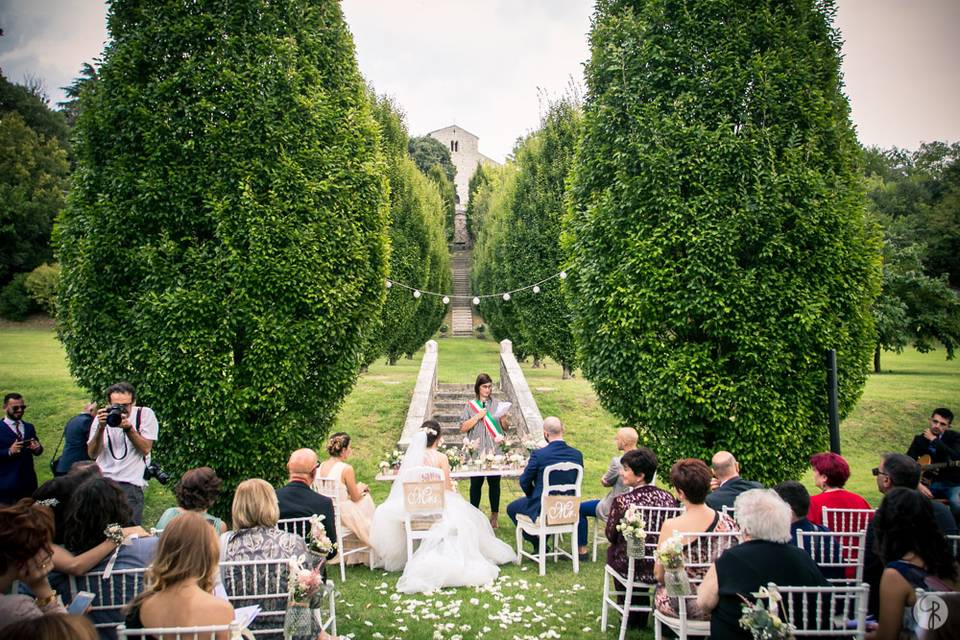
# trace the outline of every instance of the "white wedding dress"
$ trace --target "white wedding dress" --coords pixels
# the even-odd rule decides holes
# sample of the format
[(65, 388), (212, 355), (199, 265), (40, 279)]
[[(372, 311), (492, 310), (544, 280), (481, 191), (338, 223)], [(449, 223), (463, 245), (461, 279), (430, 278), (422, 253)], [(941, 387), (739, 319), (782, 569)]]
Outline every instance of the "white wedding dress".
[(414, 481), (410, 469), (427, 464), (426, 432), (419, 432), (413, 438), (406, 453), (388, 499), (376, 508), (371, 529), (371, 544), (375, 552), (376, 565), (390, 571), (404, 570), (397, 584), (397, 590), (404, 593), (426, 593), (445, 587), (478, 586), (491, 583), (500, 573), (497, 565), (516, 561), (516, 555), (511, 547), (497, 538), (486, 516), (454, 491), (445, 491), (443, 516), (430, 530), (409, 562), (406, 564), (406, 541), (403, 523), (404, 513), (402, 483), (407, 478)]

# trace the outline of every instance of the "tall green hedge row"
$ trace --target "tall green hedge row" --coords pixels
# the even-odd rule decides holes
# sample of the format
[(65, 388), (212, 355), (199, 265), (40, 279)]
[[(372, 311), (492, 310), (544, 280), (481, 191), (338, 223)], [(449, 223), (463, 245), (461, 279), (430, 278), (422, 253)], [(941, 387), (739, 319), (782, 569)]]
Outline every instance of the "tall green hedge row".
[(798, 475), (812, 452), (827, 448), (826, 351), (837, 348), (840, 373), (840, 409), (846, 415), (861, 394), (874, 337), (870, 306), (878, 291), (879, 257), (877, 242), (865, 229), (858, 149), (840, 79), (839, 35), (831, 26), (833, 3), (828, 0), (702, 0), (698, 2), (599, 0), (590, 35), (592, 56), (586, 70), (588, 88), (583, 135), (571, 181), (566, 247), (570, 254), (569, 297), (574, 308), (583, 369), (609, 411), (642, 430), (643, 438), (665, 461), (685, 456), (708, 457), (714, 450), (729, 449), (740, 458), (745, 474), (768, 482)]
[(143, 402), (156, 408), (162, 426), (155, 456), (175, 473), (208, 463), (226, 480), (224, 504), (238, 480), (254, 476), (280, 481), (288, 452), (303, 445), (317, 448), (357, 375), (367, 332), (382, 303), (387, 272), (387, 186), (377, 128), (338, 1), (328, 0), (155, 1), (113, 0), (107, 19), (112, 40), (105, 50), (98, 83), (86, 95), (76, 131), (77, 168), (67, 210), (60, 221), (59, 252), (62, 272), (58, 304), (60, 334), (78, 383), (98, 395), (110, 383), (126, 378), (135, 384)]

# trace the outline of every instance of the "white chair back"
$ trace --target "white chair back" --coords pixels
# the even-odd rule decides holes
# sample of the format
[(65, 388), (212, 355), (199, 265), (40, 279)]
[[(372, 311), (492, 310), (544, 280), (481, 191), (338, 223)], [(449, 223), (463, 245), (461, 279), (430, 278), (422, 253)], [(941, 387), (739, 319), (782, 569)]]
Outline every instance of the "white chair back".
[(241, 627), (236, 623), (225, 625), (186, 627), (149, 628), (141, 629), (128, 629), (122, 624), (117, 629), (119, 639), (160, 640), (225, 640), (236, 637), (241, 631)]
[(310, 530), (309, 516), (307, 517), (301, 517), (281, 519), (277, 521), (277, 528), (281, 530), (295, 535), (301, 538), (306, 542), (307, 540), (307, 535)]
[(271, 635), (282, 634), (289, 591), (288, 581), (291, 561), (295, 558), (282, 558), (284, 559), (225, 561), (220, 563), (221, 580), (229, 601), (236, 608), (255, 605), (260, 606), (261, 611), (250, 627), (254, 635)]
[(313, 490), (331, 499), (333, 503), (334, 516), (337, 535), (337, 557), (340, 567), (341, 581), (346, 581), (346, 557), (354, 554), (367, 552), (368, 556), (368, 564), (372, 570), (373, 564), (373, 551), (368, 545), (355, 545), (349, 551), (345, 550), (344, 540), (355, 535), (353, 531), (349, 530), (343, 523), (341, 516), (341, 493), (340, 488), (341, 480), (334, 478), (318, 477), (314, 479)]
[(96, 628), (115, 628), (125, 619), (123, 608), (144, 590), (144, 568), (114, 570), (109, 578), (104, 579), (104, 571), (97, 571), (78, 576), (69, 576), (70, 592), (69, 596), (71, 600), (79, 591), (87, 591), (94, 593), (95, 597), (90, 605), (89, 614)]
[(680, 532), (681, 539), (684, 543), (683, 550), (684, 565), (688, 570), (688, 575), (701, 577), (691, 577), (691, 584), (699, 584), (709, 568), (724, 551), (740, 543), (740, 533), (736, 531), (728, 532)]
[(778, 593), (782, 599), (781, 605), (782, 619), (796, 628), (795, 637), (864, 638), (866, 629), (867, 596), (869, 589), (868, 585), (828, 587), (802, 587), (780, 586), (770, 582), (766, 588), (772, 593)]
[(868, 525), (876, 512), (872, 509), (853, 509), (822, 507), (822, 524), (832, 531), (839, 532), (855, 532), (866, 531)]
[[(659, 534), (664, 522), (669, 519), (677, 517), (686, 511), (684, 507), (681, 506), (677, 507), (643, 507), (639, 510), (645, 524), (645, 529), (648, 535), (648, 539), (645, 545), (645, 552), (644, 556), (647, 560), (652, 557), (659, 544)], [(653, 534), (653, 538), (649, 537)]]
[[(821, 569), (833, 569), (826, 573), (843, 575), (843, 577), (832, 577), (827, 580), (833, 584), (857, 586), (863, 582), (866, 531), (850, 533), (827, 531), (797, 531), (797, 545), (808, 553), (814, 561)], [(849, 570), (853, 571), (854, 577), (848, 578)]]
[[(573, 462), (562, 462), (549, 465), (543, 471), (543, 488), (541, 496), (541, 510), (540, 521), (542, 525), (577, 523), (579, 515), (579, 502), (583, 473), (583, 467)], [(560, 483), (554, 483), (554, 473), (575, 472), (574, 482)], [(569, 500), (563, 499), (559, 502), (555, 496), (573, 497), (573, 519), (569, 520), (567, 512)]]
[(732, 519), (736, 520), (735, 511), (733, 506), (724, 505), (720, 508), (722, 513), (728, 516)]

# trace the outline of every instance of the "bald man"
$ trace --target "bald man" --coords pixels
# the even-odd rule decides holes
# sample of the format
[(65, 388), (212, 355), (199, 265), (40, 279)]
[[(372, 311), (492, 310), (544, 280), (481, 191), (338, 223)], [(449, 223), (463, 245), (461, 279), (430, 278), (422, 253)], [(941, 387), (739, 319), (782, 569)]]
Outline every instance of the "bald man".
[(712, 485), (713, 490), (706, 498), (707, 505), (715, 510), (721, 510), (724, 506), (732, 508), (735, 500), (738, 495), (748, 490), (763, 487), (760, 483), (743, 479), (739, 474), (739, 464), (733, 455), (726, 451), (720, 451), (713, 455), (711, 466), (716, 481)]
[(615, 444), (619, 453), (613, 457), (606, 473), (600, 479), (601, 486), (612, 488), (602, 500), (589, 500), (581, 501), (579, 526), (578, 533), (579, 551), (582, 561), (587, 560), (587, 550), (588, 528), (587, 517), (594, 517), (605, 521), (615, 497), (630, 490), (629, 486), (625, 485), (620, 474), (622, 454), (626, 452), (637, 448), (638, 434), (636, 430), (631, 427), (623, 427), (618, 430), (615, 437)]
[[(515, 524), (518, 516), (525, 516), (535, 523), (540, 514), (542, 493), (544, 486), (544, 471), (547, 466), (562, 462), (573, 462), (580, 466), (582, 479), (583, 458), (582, 453), (564, 442), (564, 429), (558, 417), (547, 417), (543, 424), (543, 435), (548, 445), (532, 452), (527, 465), (519, 479), (520, 486), (526, 495), (510, 503), (507, 508), (508, 515)], [(573, 471), (553, 472), (550, 478), (551, 484), (566, 484), (574, 482), (575, 475)], [(525, 537), (534, 544), (534, 552), (538, 552), (538, 540), (524, 532)]]
[[(318, 466), (318, 456), (313, 450), (305, 448), (293, 451), (287, 464), (289, 483), (276, 491), (281, 519), (310, 517), (315, 514), (324, 516), (323, 524), (328, 537), (333, 543), (337, 541), (333, 503), (331, 499), (316, 492), (312, 488)], [(335, 557), (336, 549), (329, 554), (328, 558)]]

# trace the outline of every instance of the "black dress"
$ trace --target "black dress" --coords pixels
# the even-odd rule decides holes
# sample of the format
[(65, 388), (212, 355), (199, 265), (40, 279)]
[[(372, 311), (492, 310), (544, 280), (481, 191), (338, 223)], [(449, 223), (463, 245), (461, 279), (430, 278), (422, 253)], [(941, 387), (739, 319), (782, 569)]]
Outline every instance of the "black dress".
[(762, 540), (750, 540), (725, 551), (716, 561), (719, 596), (719, 602), (710, 619), (710, 636), (712, 640), (751, 640), (751, 633), (739, 626), (743, 601), (740, 594), (754, 602), (752, 593), (771, 582), (781, 586), (830, 586), (817, 566), (806, 552), (788, 543), (779, 543)]

